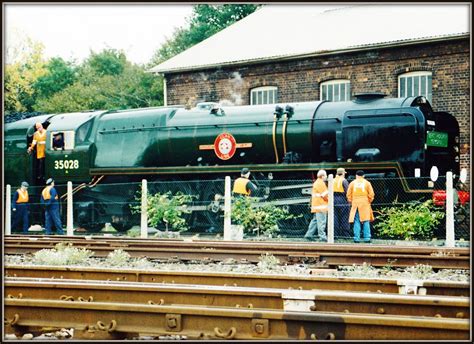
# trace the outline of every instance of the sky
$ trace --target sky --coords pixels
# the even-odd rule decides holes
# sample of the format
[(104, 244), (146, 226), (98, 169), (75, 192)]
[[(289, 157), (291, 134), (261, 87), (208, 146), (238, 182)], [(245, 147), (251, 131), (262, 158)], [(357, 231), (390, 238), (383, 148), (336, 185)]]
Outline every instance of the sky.
[(53, 4), (12, 4), (4, 4), (4, 18), (5, 46), (7, 47), (27, 36), (44, 44), (44, 57), (49, 58), (57, 56), (69, 61), (73, 60), (80, 62), (89, 56), (91, 50), (98, 52), (106, 48), (112, 48), (122, 50), (126, 53), (128, 60), (134, 63), (148, 63), (156, 50), (172, 35), (175, 29), (185, 25), (192, 12), (192, 4), (149, 4), (131, 5), (111, 4), (105, 5)]

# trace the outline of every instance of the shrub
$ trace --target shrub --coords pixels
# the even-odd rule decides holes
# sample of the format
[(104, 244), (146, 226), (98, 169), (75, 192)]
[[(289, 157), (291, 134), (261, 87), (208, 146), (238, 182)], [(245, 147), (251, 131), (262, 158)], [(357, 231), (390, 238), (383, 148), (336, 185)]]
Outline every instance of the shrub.
[(114, 251), (109, 253), (106, 259), (106, 263), (109, 265), (114, 266), (126, 266), (130, 258), (130, 254), (125, 251), (121, 250), (123, 249), (119, 249), (118, 250), (114, 250)]
[[(170, 228), (180, 231), (186, 231), (188, 227), (184, 218), (183, 215), (191, 213), (191, 210), (186, 208), (187, 203), (191, 202), (195, 196), (188, 195), (178, 192), (174, 195), (169, 191), (165, 193), (157, 193), (153, 195), (148, 195), (147, 203), (148, 219), (148, 224), (156, 228), (161, 224), (165, 224), (166, 232)], [(140, 205), (136, 206), (131, 206), (132, 209), (132, 213), (140, 213), (141, 209)]]
[(285, 208), (277, 206), (271, 203), (257, 204), (257, 198), (251, 197), (241, 197), (234, 199), (232, 205), (232, 209), (231, 218), (234, 223), (243, 226), (245, 232), (256, 233), (258, 237), (261, 233), (271, 237), (275, 233), (279, 232), (278, 221), (281, 220), (294, 218), (297, 217), (289, 213), (289, 211)]
[(416, 201), (404, 204), (397, 204), (391, 207), (385, 207), (379, 210), (377, 218), (378, 222), (374, 227), (378, 230), (380, 236), (396, 239), (412, 240), (417, 239), (430, 239), (433, 235), (433, 231), (435, 227), (440, 221), (444, 217), (444, 213), (440, 211), (436, 211), (432, 199), (424, 202)]

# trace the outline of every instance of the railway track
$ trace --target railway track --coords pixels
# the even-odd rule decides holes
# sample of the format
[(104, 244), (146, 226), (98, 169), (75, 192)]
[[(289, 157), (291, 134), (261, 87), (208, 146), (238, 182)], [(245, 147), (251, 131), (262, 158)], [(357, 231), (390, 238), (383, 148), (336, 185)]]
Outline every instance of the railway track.
[(444, 340), (469, 339), (470, 331), (469, 319), (429, 317), (356, 314), (350, 314), (331, 312), (307, 312), (261, 309), (252, 309), (182, 305), (145, 305), (120, 302), (72, 302), (60, 300), (18, 299), (5, 299), (4, 304), (5, 329), (7, 333), (23, 334), (27, 331), (33, 332), (35, 328), (41, 330), (45, 328), (74, 328), (74, 339), (120, 339), (134, 337), (144, 334), (151, 335), (182, 335), (189, 339), (277, 339), (290, 340), (313, 339), (330, 339), (375, 340), (379, 339)]
[(121, 249), (128, 252), (132, 257), (146, 257), (152, 259), (173, 259), (185, 262), (198, 260), (213, 261), (220, 261), (231, 259), (256, 263), (264, 253), (272, 254), (283, 263), (312, 263), (320, 266), (335, 267), (341, 265), (361, 264), (365, 263), (378, 267), (389, 265), (393, 267), (405, 267), (420, 264), (429, 265), (435, 269), (469, 269), (470, 265), (469, 248), (445, 248), (426, 246), (422, 247), (404, 246), (339, 244), (260, 242), (233, 242), (198, 240), (140, 239), (109, 238), (99, 237), (68, 237), (24, 236), (6, 236), (4, 242), (4, 254), (31, 254), (39, 250), (47, 248), (53, 248), (57, 243), (64, 242), (70, 243), (77, 247), (83, 247), (93, 251), (96, 257), (104, 257), (114, 250)]
[(314, 275), (292, 275), (229, 273), (215, 272), (171, 271), (128, 270), (123, 268), (109, 269), (86, 267), (62, 267), (40, 266), (10, 265), (6, 264), (4, 268), (5, 277), (51, 278), (60, 279), (74, 279), (104, 281), (118, 281), (174, 284), (225, 286), (272, 288), (300, 290), (308, 290), (317, 289), (383, 293), (422, 294), (431, 295), (462, 296), (466, 297), (470, 296), (470, 283), (462, 282), (393, 279), (337, 277)]
[(5, 278), (4, 283), (4, 294), (6, 298), (54, 300), (61, 300), (75, 302), (108, 302), (119, 303), (126, 299), (128, 303), (139, 304), (162, 305), (196, 305), (218, 307), (255, 308), (295, 311), (336, 312), (438, 317), (449, 318), (469, 318), (470, 301), (468, 297), (461, 297), (422, 295), (406, 295), (315, 289), (306, 291), (271, 288), (263, 288), (199, 285), (190, 285), (162, 284), (139, 282), (123, 282), (80, 280), (67, 280), (28, 278)]

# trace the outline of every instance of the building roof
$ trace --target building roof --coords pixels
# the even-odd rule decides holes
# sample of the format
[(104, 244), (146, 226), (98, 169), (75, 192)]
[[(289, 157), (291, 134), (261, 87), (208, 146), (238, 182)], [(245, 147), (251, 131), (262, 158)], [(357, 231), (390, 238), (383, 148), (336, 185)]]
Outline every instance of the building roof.
[(255, 12), (205, 40), (164, 62), (152, 68), (150, 72), (176, 72), (219, 67), (223, 66), (301, 57), (331, 53), (395, 45), (411, 44), (418, 42), (466, 37), (470, 36), (470, 3), (461, 4), (392, 4), (336, 6), (310, 5), (266, 5)]

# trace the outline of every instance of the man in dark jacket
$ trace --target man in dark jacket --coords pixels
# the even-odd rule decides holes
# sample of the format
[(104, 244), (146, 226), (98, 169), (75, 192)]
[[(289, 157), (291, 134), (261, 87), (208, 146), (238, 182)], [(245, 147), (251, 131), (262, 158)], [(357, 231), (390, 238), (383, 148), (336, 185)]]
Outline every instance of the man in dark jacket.
[(241, 171), (241, 177), (235, 180), (233, 188), (233, 191), (234, 195), (238, 195), (242, 196), (243, 195), (250, 196), (257, 190), (257, 186), (249, 180), (250, 174), (250, 172), (248, 168), (243, 168)]
[(56, 229), (57, 234), (62, 235), (64, 234), (62, 227), (59, 210), (59, 197), (54, 187), (54, 181), (51, 177), (46, 181), (46, 186), (43, 190), (41, 196), (41, 202), (45, 207), (45, 234), (51, 235), (51, 223), (53, 223)]
[(29, 184), (25, 181), (21, 183), (21, 187), (16, 190), (13, 200), (13, 205), (12, 209), (14, 213), (11, 229), (15, 229), (17, 225), (21, 222), (23, 222), (23, 234), (28, 234), (29, 222), (28, 214), (29, 210), (29, 199), (28, 190)]

